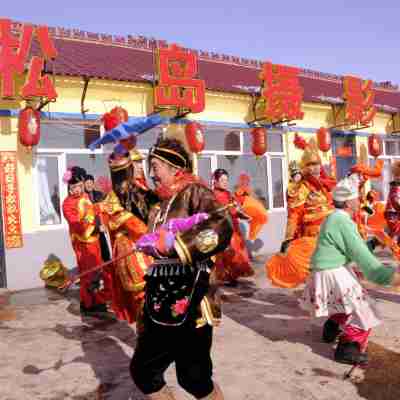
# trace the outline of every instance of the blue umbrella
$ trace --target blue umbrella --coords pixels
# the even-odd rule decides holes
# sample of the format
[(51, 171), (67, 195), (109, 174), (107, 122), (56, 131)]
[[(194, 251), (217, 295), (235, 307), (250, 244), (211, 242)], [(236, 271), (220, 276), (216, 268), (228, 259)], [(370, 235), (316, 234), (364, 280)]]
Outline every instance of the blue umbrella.
[(167, 123), (169, 120), (169, 118), (163, 117), (159, 114), (153, 114), (146, 117), (142, 117), (138, 118), (131, 122), (122, 123), (117, 126), (111, 130), (107, 131), (102, 137), (96, 140), (89, 145), (89, 147), (92, 151), (96, 149), (99, 145), (103, 145), (109, 143), (116, 143), (121, 140), (126, 139), (140, 135), (148, 130), (161, 124)]

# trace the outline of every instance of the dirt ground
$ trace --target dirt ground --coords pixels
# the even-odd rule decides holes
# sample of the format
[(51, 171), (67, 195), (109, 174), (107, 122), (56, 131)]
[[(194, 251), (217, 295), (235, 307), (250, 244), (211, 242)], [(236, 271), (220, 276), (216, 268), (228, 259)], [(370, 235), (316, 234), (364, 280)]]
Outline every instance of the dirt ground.
[[(215, 377), (223, 389), (227, 400), (295, 400), (300, 399), (343, 400), (400, 400), (400, 326), (399, 311), (400, 295), (374, 289), (369, 290), (380, 306), (385, 323), (373, 332), (370, 345), (370, 364), (367, 370), (357, 372), (352, 380), (342, 379), (349, 367), (332, 361), (333, 347), (321, 342), (321, 321), (312, 322), (298, 307), (295, 292), (271, 287), (265, 279), (263, 265), (259, 263), (255, 279), (242, 281), (238, 288), (224, 288), (224, 317), (222, 326), (216, 329), (213, 350)], [(130, 380), (128, 367), (136, 339), (134, 327), (120, 322), (98, 320), (91, 318), (80, 319), (77, 292), (72, 292), (66, 297), (45, 289), (12, 293), (0, 291), (0, 400), (40, 399), (45, 400), (145, 400)], [(167, 373), (167, 379), (178, 400), (191, 398), (178, 387), (172, 366)]]

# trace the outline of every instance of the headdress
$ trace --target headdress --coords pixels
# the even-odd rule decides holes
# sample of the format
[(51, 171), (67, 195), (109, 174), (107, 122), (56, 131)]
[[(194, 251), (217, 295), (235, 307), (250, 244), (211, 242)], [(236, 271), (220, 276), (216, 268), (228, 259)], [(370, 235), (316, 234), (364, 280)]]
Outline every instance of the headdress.
[(144, 160), (144, 156), (136, 149), (133, 149), (129, 151), (129, 154), (131, 161), (136, 162), (136, 161), (140, 161)]
[(164, 162), (176, 168), (181, 169), (190, 169), (190, 163), (188, 154), (185, 150), (182, 144), (178, 141), (174, 139), (170, 139), (166, 138), (159, 141), (151, 150), (149, 154), (149, 159), (154, 157), (159, 159)]
[(86, 174), (86, 170), (78, 166), (74, 166), (67, 169), (63, 176), (63, 181), (69, 185), (78, 184), (76, 183), (84, 182), (86, 178), (87, 172)]
[(294, 177), (296, 174), (300, 174), (301, 172), (301, 170), (297, 162), (297, 161), (294, 160), (289, 163), (289, 171), (290, 177)]
[(346, 201), (358, 198), (359, 196), (358, 184), (355, 180), (348, 177), (347, 177), (339, 181), (339, 182), (336, 186), (333, 191), (333, 199), (336, 201)]
[(308, 145), (304, 150), (301, 158), (300, 165), (301, 169), (303, 169), (308, 166), (312, 164), (322, 164), (321, 159), (318, 153), (318, 149), (312, 145)]

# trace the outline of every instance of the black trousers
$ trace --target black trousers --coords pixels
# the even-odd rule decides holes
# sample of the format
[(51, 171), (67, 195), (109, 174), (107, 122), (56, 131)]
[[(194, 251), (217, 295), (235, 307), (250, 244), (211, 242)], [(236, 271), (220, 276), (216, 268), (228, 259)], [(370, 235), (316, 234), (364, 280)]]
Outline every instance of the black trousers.
[(145, 328), (143, 333), (139, 336), (130, 367), (131, 376), (138, 388), (145, 394), (149, 394), (160, 391), (166, 383), (164, 379), (164, 373), (171, 363), (175, 362), (177, 379), (180, 386), (196, 398), (202, 398), (207, 396), (213, 391), (212, 372), (212, 361), (210, 355), (212, 340), (212, 328), (208, 325), (196, 329), (193, 322), (179, 327), (168, 327), (158, 325), (145, 318), (144, 324)]

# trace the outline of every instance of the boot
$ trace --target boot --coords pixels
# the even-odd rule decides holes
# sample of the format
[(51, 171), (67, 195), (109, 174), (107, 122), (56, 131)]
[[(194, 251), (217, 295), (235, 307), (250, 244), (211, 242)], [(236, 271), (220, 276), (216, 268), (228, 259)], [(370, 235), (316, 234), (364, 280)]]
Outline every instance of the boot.
[(160, 391), (146, 395), (146, 398), (150, 400), (175, 400), (175, 398), (174, 396), (166, 385), (160, 390)]
[(219, 384), (214, 383), (214, 390), (207, 396), (201, 399), (202, 400), (224, 400), (224, 397), (222, 391), (218, 385)]
[(333, 343), (337, 337), (340, 333), (341, 332), (340, 327), (338, 323), (331, 319), (328, 319), (324, 324), (323, 329), (322, 340), (326, 343)]
[(334, 357), (337, 362), (345, 364), (356, 365), (366, 365), (368, 362), (368, 356), (366, 352), (361, 352), (359, 344), (356, 342), (346, 342), (348, 343), (339, 342), (339, 343), (336, 349)]

